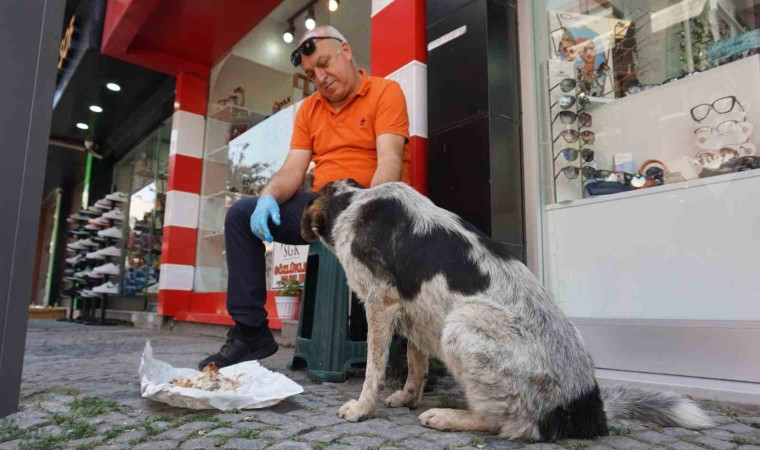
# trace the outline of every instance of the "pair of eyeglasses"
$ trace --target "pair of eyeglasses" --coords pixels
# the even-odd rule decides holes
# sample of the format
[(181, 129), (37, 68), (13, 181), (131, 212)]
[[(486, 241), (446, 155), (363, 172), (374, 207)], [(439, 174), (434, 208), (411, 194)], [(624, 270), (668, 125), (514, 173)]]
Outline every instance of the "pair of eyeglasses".
[(560, 111), (555, 117), (552, 122), (552, 126), (558, 118), (562, 124), (569, 125), (575, 123), (578, 119), (582, 127), (592, 127), (592, 116), (586, 112), (576, 113), (572, 111)]
[(595, 136), (594, 132), (586, 130), (587, 131), (580, 131), (572, 129), (568, 130), (564, 130), (554, 139), (553, 144), (555, 144), (561, 136), (566, 142), (571, 144), (577, 142), (580, 138), (583, 142), (585, 144), (589, 145), (593, 144), (595, 140)]
[(580, 150), (573, 148), (564, 148), (561, 152), (556, 155), (554, 159), (556, 161), (559, 156), (562, 155), (566, 161), (571, 162), (576, 160), (580, 154), (582, 161), (586, 163), (594, 161), (594, 151), (588, 148)]
[(740, 128), (743, 134), (749, 132), (751, 125), (747, 122), (741, 122), (734, 120), (728, 120), (718, 124), (716, 127), (707, 126), (703, 126), (694, 130), (694, 134), (695, 134), (699, 143), (702, 144), (706, 142), (715, 134), (721, 136), (729, 133), (739, 128)]
[(316, 37), (312, 37), (307, 39), (292, 52), (290, 60), (292, 64), (296, 67), (300, 66), (302, 56), (309, 56), (316, 51), (316, 41), (321, 40), (330, 39), (334, 39), (342, 43), (344, 41), (336, 37), (326, 36)]
[(564, 92), (566, 93), (576, 88), (577, 83), (575, 79), (569, 78), (565, 78), (555, 85), (549, 89), (549, 93), (550, 92), (559, 86), (563, 93)]
[(744, 113), (745, 109), (735, 96), (727, 96), (718, 99), (710, 103), (701, 104), (694, 107), (690, 110), (692, 118), (697, 122), (702, 122), (709, 115), (711, 110), (719, 114), (725, 114), (733, 110), (738, 105)]

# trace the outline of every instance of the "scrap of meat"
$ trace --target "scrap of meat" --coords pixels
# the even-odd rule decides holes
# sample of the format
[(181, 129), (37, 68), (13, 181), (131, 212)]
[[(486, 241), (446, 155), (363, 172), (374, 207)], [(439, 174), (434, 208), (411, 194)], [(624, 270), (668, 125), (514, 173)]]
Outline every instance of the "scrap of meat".
[(214, 362), (212, 362), (204, 367), (200, 374), (187, 378), (182, 377), (174, 378), (171, 382), (174, 386), (192, 388), (210, 391), (217, 391), (232, 390), (237, 388), (241, 385), (238, 379), (240, 375), (234, 379), (225, 376), (220, 373), (218, 368)]

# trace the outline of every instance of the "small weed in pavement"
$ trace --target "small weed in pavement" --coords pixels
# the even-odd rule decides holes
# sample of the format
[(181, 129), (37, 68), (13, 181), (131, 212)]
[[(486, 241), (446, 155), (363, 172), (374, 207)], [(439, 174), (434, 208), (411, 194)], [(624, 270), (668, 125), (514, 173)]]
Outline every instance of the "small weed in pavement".
[(83, 397), (74, 400), (70, 405), (72, 413), (81, 415), (87, 417), (95, 417), (95, 416), (111, 412), (126, 412), (126, 408), (117, 402), (112, 400), (106, 400), (95, 397)]
[(92, 450), (98, 445), (95, 443), (90, 443), (86, 444), (81, 444), (77, 446), (76, 446), (74, 450)]
[(239, 432), (237, 436), (238, 438), (247, 439), (254, 439), (259, 437), (260, 435), (260, 430), (247, 429), (243, 428)]
[(54, 414), (52, 418), (56, 424), (60, 426), (63, 430), (62, 436), (68, 439), (78, 439), (92, 436), (95, 432), (95, 427), (83, 420), (78, 416), (74, 414), (67, 415), (63, 414)]
[(225, 445), (230, 439), (232, 437), (228, 436), (223, 436), (218, 439), (219, 440), (215, 443), (215, 447), (221, 447)]
[(63, 439), (59, 437), (55, 437), (51, 435), (45, 435), (36, 438), (36, 439), (28, 441), (23, 441), (19, 447), (20, 450), (54, 450), (61, 449), (62, 445)]
[(133, 429), (133, 427), (127, 426), (123, 426), (119, 427), (116, 427), (108, 429), (104, 434), (105, 439), (111, 439), (119, 435), (128, 430)]
[(11, 441), (24, 438), (29, 435), (28, 431), (21, 429), (13, 420), (7, 419), (0, 422), (0, 442)]
[(446, 395), (448, 396), (441, 397), (439, 401), (439, 407), (442, 408), (458, 409), (459, 407), (459, 403), (455, 397), (451, 395)]
[(629, 428), (622, 426), (615, 426), (613, 425), (608, 427), (609, 431), (609, 434), (613, 436), (627, 436), (631, 434), (632, 430)]
[(742, 436), (734, 436), (732, 440), (735, 443), (739, 445), (747, 445), (760, 446), (760, 439), (750, 438), (749, 438)]
[(472, 438), (469, 444), (471, 446), (479, 448), (484, 448), (487, 444), (485, 440), (475, 437), (476, 438)]
[(568, 450), (583, 450), (588, 448), (588, 445), (580, 443), (557, 443), (561, 446)]

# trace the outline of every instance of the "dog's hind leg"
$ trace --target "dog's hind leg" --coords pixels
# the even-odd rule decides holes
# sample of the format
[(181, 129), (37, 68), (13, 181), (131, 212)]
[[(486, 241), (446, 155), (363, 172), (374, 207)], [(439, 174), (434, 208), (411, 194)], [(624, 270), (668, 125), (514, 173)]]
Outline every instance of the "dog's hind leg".
[(415, 409), (422, 397), (426, 377), (428, 376), (428, 357), (417, 348), (411, 341), (407, 341), (407, 352), (408, 372), (406, 382), (403, 390), (397, 391), (386, 399), (385, 404), (389, 407), (397, 407), (406, 406), (411, 409)]
[(494, 433), (498, 432), (499, 428), (485, 422), (469, 411), (465, 410), (460, 410), (440, 408), (433, 408), (425, 412), (419, 416), (419, 420), (424, 426), (443, 431), (484, 431)]
[(359, 400), (350, 400), (339, 409), (338, 416), (350, 422), (357, 422), (365, 420), (371, 417), (376, 413), (379, 403), (378, 396), (384, 386), (385, 378), (385, 373), (388, 357), (388, 351), (393, 330), (394, 318), (399, 308), (399, 299), (382, 298), (365, 300), (364, 304), (367, 315), (368, 327), (367, 342), (368, 346), (365, 379)]

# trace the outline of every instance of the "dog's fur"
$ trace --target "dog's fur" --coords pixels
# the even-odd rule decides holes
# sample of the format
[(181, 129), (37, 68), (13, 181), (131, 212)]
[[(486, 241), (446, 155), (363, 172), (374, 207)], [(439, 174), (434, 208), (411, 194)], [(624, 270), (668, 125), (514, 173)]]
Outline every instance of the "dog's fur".
[(406, 385), (386, 400), (386, 406), (415, 408), (422, 396), (429, 356), (442, 359), (464, 390), (469, 410), (431, 409), (419, 416), (423, 425), (442, 430), (476, 430), (492, 432), (509, 439), (550, 440), (564, 438), (588, 438), (608, 434), (607, 420), (626, 417), (665, 425), (698, 428), (712, 426), (710, 419), (692, 402), (670, 393), (650, 392), (623, 386), (600, 390), (595, 379), (592, 360), (580, 334), (533, 275), (498, 242), (492, 240), (454, 214), (440, 208), (405, 184), (389, 183), (367, 190), (351, 179), (325, 185), (303, 215), (301, 234), (308, 242), (319, 239), (335, 253), (345, 269), (350, 288), (363, 300), (368, 320), (368, 356), (365, 382), (359, 400), (351, 400), (339, 409), (339, 416), (349, 421), (362, 421), (377, 413), (379, 392), (383, 386), (389, 343), (394, 331), (408, 338), (408, 372)]

